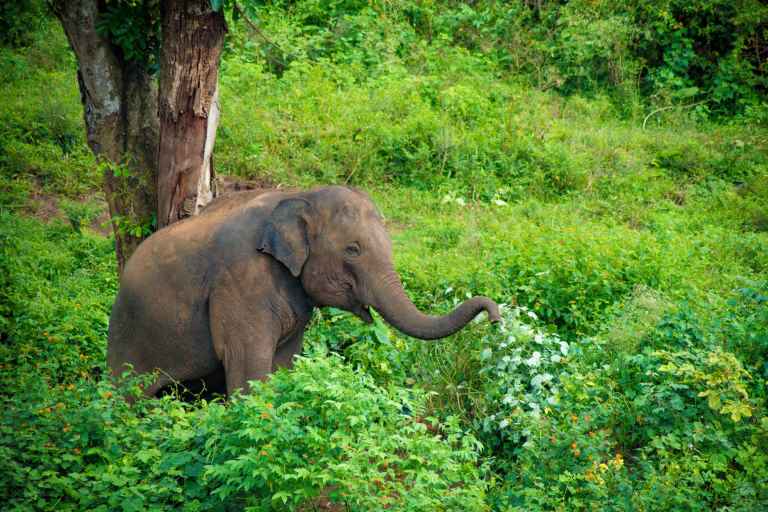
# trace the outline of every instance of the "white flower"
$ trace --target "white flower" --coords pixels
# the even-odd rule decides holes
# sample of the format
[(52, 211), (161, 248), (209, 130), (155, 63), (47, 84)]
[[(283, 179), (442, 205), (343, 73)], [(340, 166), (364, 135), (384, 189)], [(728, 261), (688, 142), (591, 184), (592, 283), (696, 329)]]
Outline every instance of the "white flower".
[(568, 355), (569, 345), (568, 343), (564, 341), (561, 341), (559, 342), (560, 346), (560, 350), (564, 357)]
[(531, 367), (538, 367), (540, 364), (541, 360), (541, 356), (540, 352), (537, 351), (532, 354), (531, 358), (530, 358), (525, 361), (526, 365), (530, 366)]
[(508, 203), (500, 199), (495, 199), (494, 198), (493, 203), (498, 206), (504, 206)]
[(543, 383), (550, 382), (553, 378), (552, 374), (546, 373), (542, 373), (544, 374), (539, 374), (535, 375), (531, 381), (531, 385), (535, 387), (540, 387)]
[(489, 359), (492, 355), (492, 349), (490, 348), (486, 348), (480, 353), (481, 360), (485, 360)]
[(538, 319), (538, 318), (535, 312), (531, 311), (527, 311), (527, 315), (531, 318), (535, 320)]
[(503, 398), (502, 402), (503, 404), (513, 406), (518, 404), (520, 400), (518, 400), (511, 395), (507, 395)]
[(541, 344), (544, 342), (544, 337), (541, 333), (537, 333), (534, 337), (534, 342)]
[(509, 425), (509, 421), (507, 419), (503, 419), (499, 424), (499, 428), (503, 429), (507, 427)]

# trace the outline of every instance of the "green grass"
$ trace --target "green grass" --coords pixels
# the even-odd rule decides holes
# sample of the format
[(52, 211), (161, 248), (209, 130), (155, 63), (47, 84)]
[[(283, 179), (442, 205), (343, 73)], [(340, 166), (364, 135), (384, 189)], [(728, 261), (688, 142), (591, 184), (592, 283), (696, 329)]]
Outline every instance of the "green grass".
[(76, 67), (73, 55), (66, 50), (66, 39), (63, 32), (50, 21), (42, 32), (35, 34), (35, 45), (19, 50), (0, 48), (0, 70), (4, 77), (0, 90), (4, 99), (0, 114), (0, 205), (19, 206), (24, 203), (25, 192), (35, 191), (39, 193), (62, 195), (75, 198), (93, 191), (100, 183), (92, 155), (84, 142), (83, 116), (75, 77)]
[[(103, 378), (106, 322), (117, 285), (112, 242), (86, 229), (96, 211), (75, 201), (98, 190), (100, 178), (84, 140), (74, 64), (60, 29), (50, 24), (26, 50), (0, 49), (1, 91), (8, 100), (0, 110), (0, 313), (0, 499), (22, 510), (134, 507), (208, 509), (212, 507), (284, 509), (325, 496), (354, 510), (376, 509), (371, 497), (391, 499), (391, 511), (443, 505), (446, 510), (636, 510), (757, 509), (768, 500), (766, 381), (768, 374), (768, 136), (764, 128), (741, 122), (704, 123), (689, 111), (664, 111), (643, 130), (644, 104), (617, 105), (615, 96), (582, 97), (532, 89), (500, 71), (486, 56), (438, 39), (429, 44), (412, 33), (411, 51), (403, 52), (387, 32), (327, 56), (313, 56), (309, 35), (282, 77), (275, 76), (252, 50), (233, 43), (222, 67), (222, 114), (215, 159), (220, 174), (301, 186), (345, 182), (368, 190), (383, 212), (394, 241), (396, 265), (414, 302), (429, 312), (444, 312), (468, 294), (485, 294), (508, 306), (503, 330), (477, 322), (449, 340), (429, 344), (406, 338), (379, 323), (369, 326), (333, 309), (317, 315), (307, 334), (306, 362), (261, 386), (256, 396), (229, 404), (184, 404), (170, 397), (128, 408)], [(61, 199), (71, 226), (55, 220), (47, 225), (24, 214), (40, 196)], [(296, 39), (294, 20), (274, 15), (264, 24), (283, 45)], [(324, 461), (325, 472), (308, 471), (305, 452)], [(378, 25), (362, 16), (348, 22), (365, 32)], [(281, 411), (277, 424), (261, 423), (276, 410)], [(244, 44), (242, 28), (233, 27), (233, 40)], [(329, 388), (336, 394), (332, 404), (321, 399)]]

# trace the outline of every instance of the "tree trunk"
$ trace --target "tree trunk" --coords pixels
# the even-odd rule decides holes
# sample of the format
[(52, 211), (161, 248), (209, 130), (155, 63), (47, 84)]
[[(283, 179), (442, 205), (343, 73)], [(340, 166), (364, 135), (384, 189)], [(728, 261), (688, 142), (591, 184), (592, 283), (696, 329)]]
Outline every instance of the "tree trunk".
[(78, 62), (78, 79), (84, 111), (88, 143), (105, 173), (104, 189), (110, 212), (115, 238), (119, 272), (138, 245), (155, 227), (161, 228), (184, 217), (195, 214), (215, 195), (212, 154), (218, 120), (218, 69), (226, 26), (223, 13), (211, 11), (209, 0), (165, 0), (161, 3), (163, 40), (161, 60), (160, 94), (156, 79), (146, 65), (125, 59), (122, 50), (96, 31), (96, 26), (104, 3), (97, 0), (55, 0), (52, 6), (64, 29)]
[(124, 60), (121, 52), (96, 31), (99, 9), (97, 0), (62, 0), (53, 4), (54, 11), (61, 22), (78, 62), (77, 76), (83, 105), (88, 144), (105, 172), (104, 190), (109, 207), (115, 238), (118, 267), (119, 271), (141, 241), (151, 230), (151, 224), (157, 200), (155, 187), (159, 122), (157, 114), (157, 83), (144, 67)]
[(215, 194), (212, 153), (219, 116), (218, 101), (218, 69), (226, 28), (224, 13), (211, 11), (210, 0), (165, 0), (162, 4), (162, 21), (163, 41), (160, 65), (161, 70), (159, 103), (160, 135), (158, 170), (158, 226), (163, 227), (185, 217), (197, 214), (200, 208), (210, 202)]

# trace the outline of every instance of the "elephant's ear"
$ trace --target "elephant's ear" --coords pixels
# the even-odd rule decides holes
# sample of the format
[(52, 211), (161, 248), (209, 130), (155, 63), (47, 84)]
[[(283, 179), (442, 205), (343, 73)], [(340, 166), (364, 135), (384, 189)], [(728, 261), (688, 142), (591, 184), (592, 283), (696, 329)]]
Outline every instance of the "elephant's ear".
[(269, 254), (286, 266), (294, 277), (298, 277), (309, 255), (308, 230), (308, 224), (313, 209), (308, 201), (298, 198), (282, 200), (273, 211), (264, 228), (257, 247), (261, 251)]

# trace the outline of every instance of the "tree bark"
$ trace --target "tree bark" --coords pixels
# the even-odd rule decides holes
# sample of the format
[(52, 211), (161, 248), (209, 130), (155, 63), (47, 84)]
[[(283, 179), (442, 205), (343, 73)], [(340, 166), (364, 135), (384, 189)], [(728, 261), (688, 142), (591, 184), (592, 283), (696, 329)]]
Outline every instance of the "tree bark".
[(212, 153), (219, 116), (218, 99), (218, 69), (226, 28), (224, 13), (212, 11), (209, 0), (165, 0), (162, 4), (162, 21), (163, 41), (160, 65), (161, 70), (159, 103), (160, 135), (158, 169), (158, 227), (163, 227), (187, 216), (194, 215), (214, 197), (215, 193)]
[(125, 61), (120, 50), (96, 31), (96, 24), (100, 12), (97, 0), (61, 0), (53, 3), (53, 10), (61, 22), (78, 63), (77, 76), (83, 105), (88, 144), (105, 172), (104, 190), (109, 207), (115, 239), (118, 270), (122, 271), (126, 261), (151, 229), (152, 218), (156, 207), (156, 173), (159, 132), (159, 121), (157, 113), (157, 84), (147, 70), (139, 64)]
[(161, 60), (160, 93), (156, 79), (144, 64), (125, 59), (122, 50), (96, 31), (96, 26), (103, 3), (98, 0), (53, 0), (53, 10), (61, 22), (78, 63), (78, 80), (83, 105), (88, 143), (105, 173), (104, 188), (114, 231), (119, 272), (142, 240), (156, 227), (160, 228), (197, 212), (216, 195), (212, 155), (219, 115), (218, 102), (218, 69), (226, 27), (223, 13), (211, 11), (209, 0), (165, 0), (161, 3), (163, 40)]

